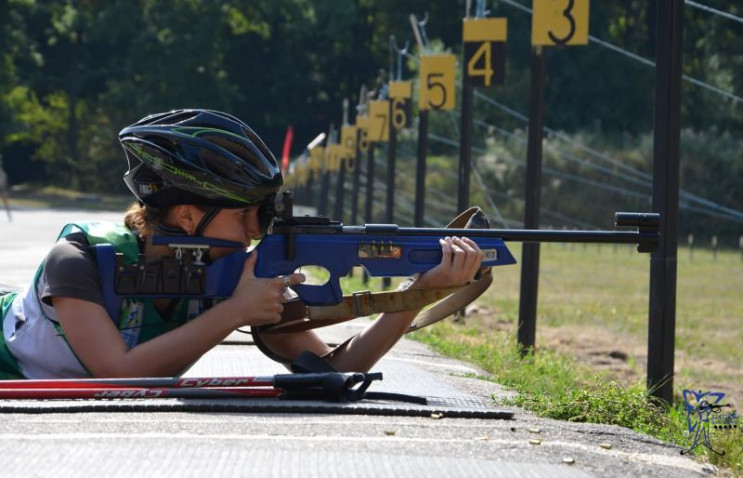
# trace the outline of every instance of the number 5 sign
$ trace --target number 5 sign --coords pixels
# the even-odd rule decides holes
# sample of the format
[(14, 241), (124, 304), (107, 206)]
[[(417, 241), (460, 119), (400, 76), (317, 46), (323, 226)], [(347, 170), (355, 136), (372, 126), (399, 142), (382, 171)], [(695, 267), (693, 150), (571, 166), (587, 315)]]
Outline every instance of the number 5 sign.
[(532, 44), (550, 46), (583, 45), (588, 43), (589, 0), (533, 0)]
[(451, 110), (455, 108), (455, 80), (456, 58), (454, 55), (430, 55), (432, 56), (421, 56), (419, 83), (419, 109), (424, 110)]

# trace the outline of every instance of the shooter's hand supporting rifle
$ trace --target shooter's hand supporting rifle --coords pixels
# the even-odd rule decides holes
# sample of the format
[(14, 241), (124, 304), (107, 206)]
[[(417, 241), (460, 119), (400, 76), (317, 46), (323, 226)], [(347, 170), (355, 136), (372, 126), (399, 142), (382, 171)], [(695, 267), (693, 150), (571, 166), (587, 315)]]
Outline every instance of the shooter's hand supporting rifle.
[(421, 289), (430, 288), (442, 288), (463, 285), (472, 280), (475, 276), (484, 258), (484, 254), (475, 242), (468, 238), (446, 237), (439, 241), (442, 247), (442, 259), (441, 263), (429, 271), (421, 275), (415, 282), (412, 287)]
[[(337, 371), (368, 371), (406, 332), (420, 310), (412, 310), (398, 313), (383, 313), (360, 333), (333, 350), (312, 331), (266, 335), (261, 338), (271, 350), (283, 357), (296, 358), (302, 351), (309, 350), (320, 356), (324, 356)], [(421, 274), (410, 287), (422, 289), (451, 287), (465, 284), (473, 279), (480, 268), (484, 255), (475, 242), (467, 238), (445, 237), (440, 240), (442, 251), (442, 258), (440, 263), (428, 271)]]

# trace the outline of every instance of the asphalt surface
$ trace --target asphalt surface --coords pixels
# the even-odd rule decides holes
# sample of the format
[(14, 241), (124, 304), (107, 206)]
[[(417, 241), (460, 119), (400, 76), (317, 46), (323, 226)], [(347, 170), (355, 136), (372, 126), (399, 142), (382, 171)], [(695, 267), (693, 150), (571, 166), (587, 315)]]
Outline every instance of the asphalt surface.
[[(0, 475), (4, 477), (57, 476), (227, 476), (378, 477), (383, 476), (554, 477), (616, 476), (685, 477), (714, 475), (714, 468), (679, 454), (682, 449), (616, 426), (572, 423), (540, 418), (518, 408), (496, 405), (497, 401), (512, 394), (494, 382), (473, 378), (485, 374), (468, 364), (439, 356), (420, 343), (404, 339), (374, 368), (386, 376), (378, 390), (466, 397), (483, 407), (515, 412), (513, 419), (442, 418), (328, 413), (300, 413), (276, 410), (269, 413), (243, 412), (186, 412), (181, 400), (168, 407), (152, 404), (133, 411), (107, 406), (80, 413), (73, 402), (65, 413), (47, 413), (39, 403), (35, 413), (8, 413), (1, 400), (0, 442), (4, 451)], [(74, 220), (120, 220), (122, 214), (79, 211), (15, 211), (12, 224), (0, 219), (0, 287), (21, 287), (28, 281), (63, 225)], [(234, 334), (195, 365), (188, 375), (259, 375), (284, 371), (279, 366), (259, 354), (246, 335)], [(363, 321), (325, 331), (328, 342), (338, 342), (364, 325)]]

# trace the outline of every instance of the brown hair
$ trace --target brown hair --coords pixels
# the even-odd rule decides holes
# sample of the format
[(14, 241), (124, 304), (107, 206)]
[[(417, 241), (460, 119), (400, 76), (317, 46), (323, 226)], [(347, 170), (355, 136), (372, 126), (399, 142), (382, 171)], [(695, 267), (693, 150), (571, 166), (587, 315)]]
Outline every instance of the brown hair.
[(129, 207), (125, 213), (124, 222), (127, 228), (138, 233), (140, 237), (145, 238), (154, 235), (157, 226), (164, 223), (171, 208), (155, 208), (134, 202)]

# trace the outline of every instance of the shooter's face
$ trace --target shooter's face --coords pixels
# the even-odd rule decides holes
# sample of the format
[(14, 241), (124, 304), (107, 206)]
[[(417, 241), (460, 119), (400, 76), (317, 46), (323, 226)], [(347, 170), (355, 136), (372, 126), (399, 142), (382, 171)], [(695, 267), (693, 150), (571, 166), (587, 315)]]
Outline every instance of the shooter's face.
[[(209, 222), (202, 235), (206, 237), (228, 240), (242, 244), (243, 249), (247, 249), (253, 240), (261, 238), (261, 233), (258, 218), (258, 211), (259, 205), (236, 209), (223, 209)], [(234, 249), (226, 248), (211, 248), (210, 253), (211, 259), (217, 259), (235, 251)]]

